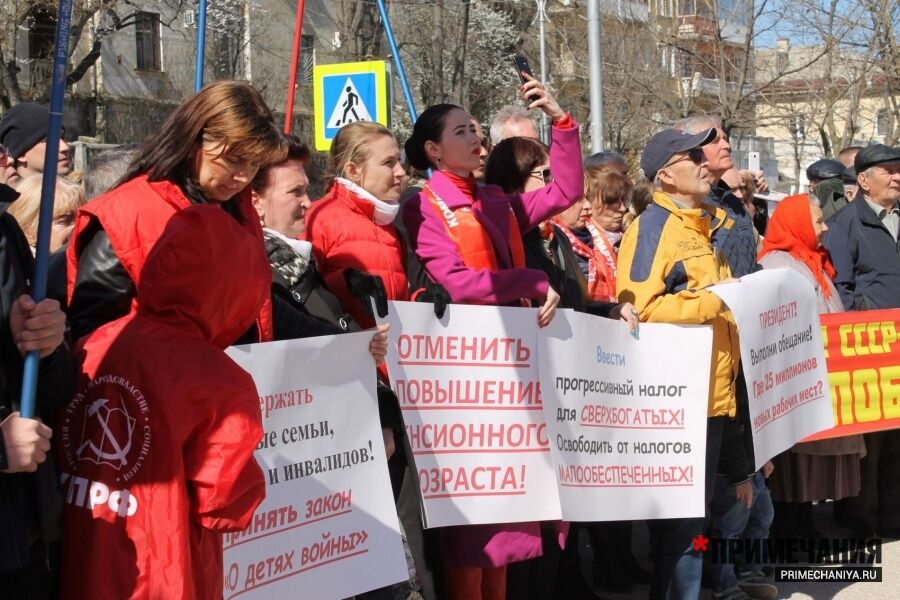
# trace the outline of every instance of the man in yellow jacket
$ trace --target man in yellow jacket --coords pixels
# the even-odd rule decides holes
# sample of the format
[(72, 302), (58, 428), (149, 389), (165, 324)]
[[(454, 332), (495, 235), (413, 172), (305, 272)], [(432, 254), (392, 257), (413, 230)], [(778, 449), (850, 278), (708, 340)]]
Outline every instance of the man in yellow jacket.
[[(712, 325), (713, 348), (708, 405), (706, 460), (706, 504), (710, 501), (720, 451), (724, 421), (736, 413), (735, 386), (740, 356), (737, 332), (732, 316), (720, 298), (706, 288), (715, 284), (733, 281), (727, 261), (713, 248), (712, 237), (719, 228), (730, 228), (734, 224), (721, 209), (702, 203), (709, 190), (707, 166), (702, 147), (716, 138), (716, 131), (711, 129), (692, 135), (673, 129), (667, 129), (651, 137), (641, 157), (641, 167), (655, 189), (652, 203), (626, 232), (619, 250), (617, 286), (619, 301), (633, 303), (642, 322)], [(704, 518), (650, 521), (655, 559), (651, 598), (693, 599), (699, 596), (703, 556), (692, 548), (692, 539), (704, 531)]]

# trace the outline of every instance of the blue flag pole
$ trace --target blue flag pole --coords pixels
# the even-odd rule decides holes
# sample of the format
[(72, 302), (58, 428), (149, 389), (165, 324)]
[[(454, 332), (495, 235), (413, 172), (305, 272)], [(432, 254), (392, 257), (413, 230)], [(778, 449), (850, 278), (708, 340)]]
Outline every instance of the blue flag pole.
[(197, 34), (197, 41), (195, 71), (195, 83), (194, 88), (195, 92), (199, 92), (203, 88), (204, 72), (204, 62), (205, 52), (206, 32), (207, 0), (199, 0)]
[(402, 63), (400, 55), (386, 9), (384, 0), (377, 0), (377, 4), (381, 17), (388, 43), (390, 47), (394, 62), (410, 116), (413, 123), (417, 120), (418, 116)]
[[(72, 8), (73, 0), (60, 0), (58, 9), (51, 86), (51, 97), (40, 205), (34, 273), (31, 294), (35, 302), (41, 302), (46, 295), (49, 249), (58, 164), (58, 158), (62, 121)], [(35, 403), (40, 355), (38, 351), (29, 351), (25, 358), (22, 389), (20, 401), (20, 413), (22, 417), (31, 418), (35, 417)]]

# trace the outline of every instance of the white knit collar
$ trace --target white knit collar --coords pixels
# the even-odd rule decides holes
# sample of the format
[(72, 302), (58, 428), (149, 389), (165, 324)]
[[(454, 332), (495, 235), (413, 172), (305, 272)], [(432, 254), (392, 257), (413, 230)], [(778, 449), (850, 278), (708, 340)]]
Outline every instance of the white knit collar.
[(344, 178), (337, 177), (333, 180), (344, 187), (349, 191), (373, 205), (374, 209), (373, 220), (379, 225), (386, 225), (393, 222), (399, 210), (399, 203), (380, 200), (370, 193), (353, 182)]

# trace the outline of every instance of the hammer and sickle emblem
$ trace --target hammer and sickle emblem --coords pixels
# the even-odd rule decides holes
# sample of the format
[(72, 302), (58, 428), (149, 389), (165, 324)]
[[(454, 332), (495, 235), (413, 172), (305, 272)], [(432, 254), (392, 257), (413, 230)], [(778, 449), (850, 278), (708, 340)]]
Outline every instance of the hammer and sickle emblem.
[[(102, 430), (98, 446), (92, 436), (87, 433), (87, 438), (76, 451), (76, 456), (80, 459), (88, 448), (97, 457), (89, 456), (83, 457), (98, 464), (103, 463), (109, 464), (118, 470), (127, 465), (127, 457), (132, 445), (132, 436), (134, 421), (122, 408), (111, 408), (107, 405), (110, 400), (103, 398), (98, 398), (88, 407), (86, 413), (88, 417), (94, 417)], [(121, 412), (124, 416), (127, 429), (127, 442), (123, 445), (110, 428), (109, 421), (114, 412)]]

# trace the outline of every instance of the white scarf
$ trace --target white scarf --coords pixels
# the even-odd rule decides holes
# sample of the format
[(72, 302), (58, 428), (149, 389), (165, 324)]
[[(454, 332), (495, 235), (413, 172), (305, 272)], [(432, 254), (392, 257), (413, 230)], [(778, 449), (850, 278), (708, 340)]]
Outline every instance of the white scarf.
[(373, 220), (378, 225), (383, 226), (393, 222), (399, 210), (399, 203), (391, 203), (380, 200), (367, 191), (351, 181), (341, 177), (337, 177), (333, 180), (364, 200), (371, 203), (374, 208)]
[(267, 228), (263, 228), (264, 232), (277, 238), (284, 242), (302, 258), (307, 262), (309, 261), (311, 254), (312, 246), (311, 242), (290, 238), (274, 230)]

